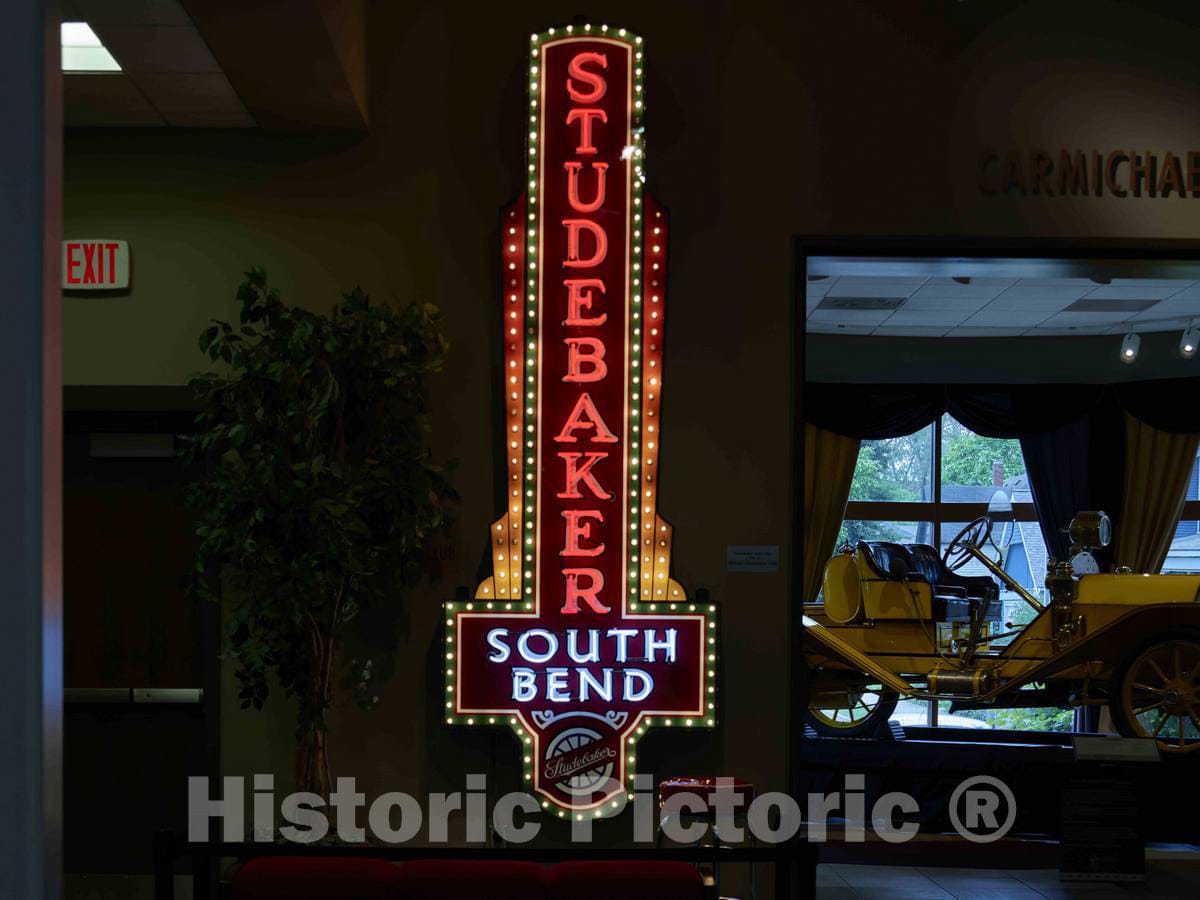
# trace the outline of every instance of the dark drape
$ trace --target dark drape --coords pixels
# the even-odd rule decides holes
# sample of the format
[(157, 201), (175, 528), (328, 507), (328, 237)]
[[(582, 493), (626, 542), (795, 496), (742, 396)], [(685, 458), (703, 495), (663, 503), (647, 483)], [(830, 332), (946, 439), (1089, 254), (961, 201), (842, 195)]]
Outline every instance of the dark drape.
[(1114, 386), (1117, 406), (1141, 422), (1157, 430), (1177, 434), (1189, 434), (1200, 433), (1200, 378), (1186, 378), (1124, 383)]
[(1159, 430), (1175, 433), (1200, 433), (1200, 378), (1159, 380), (1114, 384), (957, 385), (917, 384), (869, 385), (810, 382), (805, 385), (805, 421), (835, 433), (868, 441), (911, 434), (947, 412), (971, 430), (986, 437), (1011, 438), (1047, 432), (1067, 425), (1082, 416), (1098, 415), (1106, 419), (1121, 410)]
[(806, 420), (821, 428), (861, 440), (883, 439), (912, 433), (948, 413), (971, 430), (988, 438), (1019, 438), (1046, 547), (1058, 559), (1066, 558), (1070, 543), (1064, 532), (1076, 512), (1082, 509), (1104, 509), (1118, 526), (1122, 508), (1126, 413), (1164, 432), (1200, 433), (1200, 391), (1200, 378), (1161, 380), (1114, 385), (860, 385), (808, 383), (805, 395)]
[[(1124, 469), (1125, 442), (1123, 414), (1108, 393), (1088, 413), (1050, 430), (1020, 435), (1020, 444), (1043, 537), (1049, 554), (1059, 560), (1068, 558), (1070, 543), (1066, 531), (1074, 515), (1081, 510), (1103, 510), (1116, 524), (1122, 508), (1122, 484), (1119, 475)], [(1102, 563), (1107, 562), (1108, 553), (1097, 551)]]
[(945, 387), (940, 385), (866, 385), (809, 382), (805, 385), (804, 410), (806, 422), (822, 429), (862, 440), (875, 440), (911, 434), (933, 421), (945, 410)]
[(1088, 509), (1090, 421), (1087, 417), (1081, 417), (1050, 431), (1022, 436), (1020, 444), (1039, 522), (1048, 553), (1059, 560), (1067, 559), (1070, 541), (1064, 531), (1078, 510)]

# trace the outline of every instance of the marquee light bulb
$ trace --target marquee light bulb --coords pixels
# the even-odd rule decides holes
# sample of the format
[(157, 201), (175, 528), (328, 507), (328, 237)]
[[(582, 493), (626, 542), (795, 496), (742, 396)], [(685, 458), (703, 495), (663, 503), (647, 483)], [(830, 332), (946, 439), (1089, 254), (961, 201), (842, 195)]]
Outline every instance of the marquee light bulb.
[(1198, 347), (1200, 347), (1200, 328), (1193, 326), (1189, 326), (1189, 328), (1183, 332), (1179, 346), (1179, 351), (1182, 358), (1189, 359), (1195, 357)]
[(1126, 364), (1133, 364), (1137, 358), (1140, 346), (1141, 340), (1139, 335), (1131, 331), (1126, 335), (1121, 344), (1120, 357), (1121, 361)]

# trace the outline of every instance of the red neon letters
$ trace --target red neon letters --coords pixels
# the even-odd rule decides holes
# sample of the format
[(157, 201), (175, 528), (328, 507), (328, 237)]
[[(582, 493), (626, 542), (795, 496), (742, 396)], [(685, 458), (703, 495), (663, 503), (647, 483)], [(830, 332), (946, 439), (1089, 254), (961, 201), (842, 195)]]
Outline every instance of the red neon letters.
[[(580, 272), (599, 267), (608, 255), (608, 237), (602, 225), (591, 218), (563, 218), (568, 250), (562, 266)], [(564, 461), (563, 487), (556, 497), (587, 503), (612, 496), (591, 469), (610, 455), (606, 451), (588, 450), (583, 453), (562, 451), (557, 454)], [(603, 279), (595, 277), (564, 278), (565, 325), (582, 329), (599, 326), (607, 320), (607, 313), (596, 310), (607, 290)], [(603, 381), (608, 376), (603, 339), (587, 334), (563, 338), (567, 351), (567, 369), (562, 382), (587, 384)], [(568, 63), (567, 93), (573, 104), (597, 103), (607, 92), (607, 82), (598, 70), (607, 69), (607, 56), (594, 52), (579, 52)], [(583, 390), (554, 441), (574, 444), (582, 440), (597, 444), (617, 443), (617, 438), (604, 421), (588, 393)], [(563, 568), (567, 591), (561, 613), (574, 616), (584, 608), (596, 613), (608, 613), (612, 606), (600, 599), (605, 580), (599, 568)], [(563, 510), (565, 530), (561, 555), (569, 561), (578, 557), (600, 557), (607, 550), (605, 543), (586, 543), (592, 532), (592, 522), (604, 522), (602, 510), (587, 505)], [(581, 161), (564, 162), (567, 201), (572, 212), (585, 215), (599, 211), (605, 200), (608, 163), (591, 162), (596, 188), (590, 201), (580, 198)], [(594, 155), (593, 126), (607, 124), (607, 116), (601, 109), (572, 106), (566, 114), (565, 125), (579, 124), (578, 156)], [(591, 237), (591, 250), (582, 249), (584, 232)], [(582, 482), (592, 495), (586, 498), (579, 488)]]

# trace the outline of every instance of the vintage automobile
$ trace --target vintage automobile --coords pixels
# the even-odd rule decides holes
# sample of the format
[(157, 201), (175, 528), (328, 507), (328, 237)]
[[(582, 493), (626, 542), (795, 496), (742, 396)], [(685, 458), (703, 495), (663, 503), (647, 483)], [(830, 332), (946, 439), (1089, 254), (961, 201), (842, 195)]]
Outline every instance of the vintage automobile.
[[(1084, 512), (1071, 521), (1071, 561), (1050, 560), (1046, 580), (1048, 602), (1044, 605), (995, 562), (992, 517), (980, 517), (961, 530), (940, 557), (932, 546), (873, 541), (845, 547), (826, 564), (821, 602), (805, 604), (805, 646), (812, 676), (808, 724), (821, 735), (872, 736), (894, 711), (899, 697), (951, 701), (951, 713), (963, 709), (1108, 705), (1117, 730), (1124, 735), (1156, 739), (1164, 752), (1183, 753), (1200, 750), (1200, 575), (1142, 575), (1123, 570), (1102, 574), (1092, 552), (1109, 544), (1112, 524), (1103, 512)], [(1032, 619), (1020, 627), (1003, 624), (998, 580), (1035, 610)], [(992, 575), (961, 575), (957, 572), (973, 559)]]

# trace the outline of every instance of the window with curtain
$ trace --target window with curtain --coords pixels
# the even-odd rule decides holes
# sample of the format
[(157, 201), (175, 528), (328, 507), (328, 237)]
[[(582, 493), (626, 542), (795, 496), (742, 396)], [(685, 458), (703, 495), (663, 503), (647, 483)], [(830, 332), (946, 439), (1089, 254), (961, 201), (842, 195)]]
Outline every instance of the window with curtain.
[[(947, 414), (925, 428), (903, 437), (862, 441), (838, 544), (877, 540), (929, 544), (943, 551), (966, 524), (983, 515), (992, 515), (994, 523), (990, 555), (1010, 576), (1039, 599), (1043, 599), (1047, 551), (1037, 518), (1018, 440), (981, 437)], [(965, 710), (951, 715), (948, 700), (935, 706), (927, 701), (905, 700), (898, 706), (896, 716), (904, 724), (958, 725), (962, 727), (1070, 731), (1074, 721), (1073, 711), (1064, 709)], [(1018, 627), (1032, 619), (1034, 610), (996, 578), (1001, 590), (1003, 621)], [(971, 560), (959, 572), (964, 575), (991, 575), (982, 564)], [(1197, 568), (1200, 572), (1200, 540), (1197, 536)]]
[(1188, 484), (1184, 510), (1175, 530), (1162, 571), (1166, 573), (1200, 573), (1200, 458), (1193, 465)]

